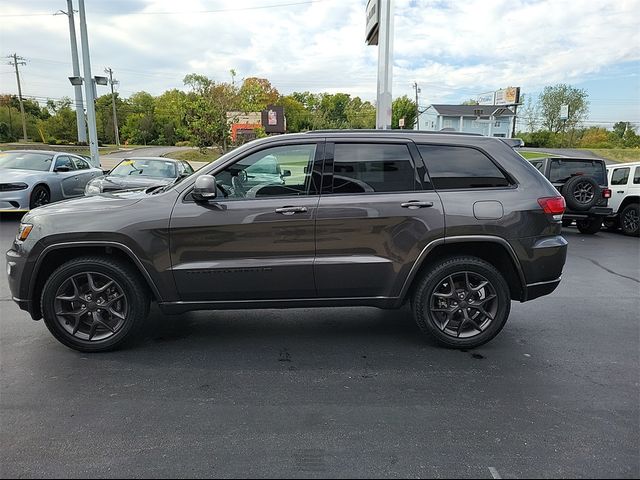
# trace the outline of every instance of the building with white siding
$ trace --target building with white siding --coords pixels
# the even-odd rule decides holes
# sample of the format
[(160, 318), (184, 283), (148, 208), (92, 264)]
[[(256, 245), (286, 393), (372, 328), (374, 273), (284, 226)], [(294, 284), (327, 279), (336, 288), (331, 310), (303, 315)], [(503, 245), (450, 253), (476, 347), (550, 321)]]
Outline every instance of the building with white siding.
[(418, 129), (425, 130), (439, 131), (444, 129), (458, 132), (479, 134), (496, 137), (511, 138), (515, 113), (508, 107), (497, 105), (449, 105), (430, 105), (419, 117)]

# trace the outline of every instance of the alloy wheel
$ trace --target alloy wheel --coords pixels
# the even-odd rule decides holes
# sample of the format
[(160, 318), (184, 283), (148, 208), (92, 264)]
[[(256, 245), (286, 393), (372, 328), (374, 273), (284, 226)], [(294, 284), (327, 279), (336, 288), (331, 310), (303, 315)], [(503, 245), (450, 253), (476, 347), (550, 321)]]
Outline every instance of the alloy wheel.
[(637, 210), (633, 208), (629, 208), (625, 213), (622, 220), (623, 226), (626, 231), (631, 232), (635, 232), (638, 230), (640, 223), (640, 217)]
[(589, 204), (594, 197), (594, 190), (593, 185), (587, 182), (581, 182), (577, 184), (573, 190), (573, 195), (576, 200), (580, 203), (585, 204)]
[(430, 314), (435, 324), (443, 333), (456, 338), (470, 338), (478, 335), (485, 331), (494, 320), (498, 310), (498, 298), (495, 288), (487, 278), (475, 272), (464, 271), (455, 273), (443, 279), (433, 291), (429, 304)]
[(61, 284), (56, 293), (54, 309), (58, 323), (71, 335), (81, 340), (88, 341), (100, 341), (105, 340), (116, 334), (125, 325), (128, 308), (128, 299), (122, 287), (113, 279), (105, 274), (94, 272), (84, 272), (72, 276)]

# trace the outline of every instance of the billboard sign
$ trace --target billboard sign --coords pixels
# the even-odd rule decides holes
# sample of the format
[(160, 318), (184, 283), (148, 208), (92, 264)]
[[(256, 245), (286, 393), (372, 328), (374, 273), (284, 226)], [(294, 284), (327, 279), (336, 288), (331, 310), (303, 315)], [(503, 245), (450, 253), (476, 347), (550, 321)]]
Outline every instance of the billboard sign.
[(569, 116), (569, 105), (561, 105), (560, 110), (560, 119), (563, 120), (568, 120)]
[(378, 45), (379, 17), (380, 19), (379, 8), (379, 0), (369, 0), (367, 4), (366, 11), (366, 31), (365, 37), (367, 45)]
[(499, 90), (495, 92), (495, 105), (514, 105), (519, 103), (520, 97), (520, 87), (507, 87), (509, 88)]
[(477, 100), (478, 104), (481, 105), (494, 105), (495, 93), (496, 92), (489, 92), (478, 95)]
[(277, 106), (269, 105), (266, 110), (261, 111), (261, 122), (267, 134), (272, 133), (285, 133), (286, 129), (286, 125), (284, 113), (284, 108), (281, 106)]

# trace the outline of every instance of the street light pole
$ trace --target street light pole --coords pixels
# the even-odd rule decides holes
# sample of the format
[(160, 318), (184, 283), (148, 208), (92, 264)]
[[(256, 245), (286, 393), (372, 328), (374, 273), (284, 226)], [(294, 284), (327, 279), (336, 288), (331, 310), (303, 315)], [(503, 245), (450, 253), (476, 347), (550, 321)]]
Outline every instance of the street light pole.
[(19, 72), (19, 65), (27, 65), (23, 57), (19, 57), (16, 53), (8, 57), (13, 60), (8, 63), (14, 66), (16, 75), (20, 108), (21, 112), (23, 132), (23, 139), (26, 143), (27, 139), (27, 135), (25, 113), (24, 109)]
[[(77, 127), (78, 142), (86, 144), (87, 142), (87, 129), (83, 102), (82, 89), (82, 85), (76, 85), (74, 86)], [(69, 21), (71, 52), (73, 68), (73, 75), (76, 77), (80, 77), (80, 72), (76, 34), (74, 17), (73, 0), (67, 0), (67, 10), (66, 14)]]
[(419, 117), (420, 113), (419, 108), (419, 96), (418, 96), (421, 91), (421, 90), (418, 86), (417, 81), (416, 83), (415, 80), (413, 85), (415, 90), (415, 94), (416, 114), (415, 129), (419, 131)]
[(84, 0), (79, 0), (80, 31), (81, 35), (85, 91), (85, 95), (87, 103), (87, 114), (89, 141), (92, 163), (96, 166), (100, 165), (97, 134), (95, 106), (94, 83), (91, 72), (90, 56), (89, 51), (87, 26)]
[(376, 124), (376, 129), (392, 129), (392, 91), (393, 69), (393, 51), (394, 29), (394, 0), (379, 0), (378, 66), (378, 82)]
[(117, 117), (115, 96), (114, 91), (114, 85), (119, 83), (118, 81), (113, 79), (113, 72), (110, 67), (105, 69), (105, 73), (109, 73), (109, 82), (111, 87), (111, 91), (113, 112), (114, 133), (115, 135), (116, 144), (119, 148), (120, 146), (119, 133)]

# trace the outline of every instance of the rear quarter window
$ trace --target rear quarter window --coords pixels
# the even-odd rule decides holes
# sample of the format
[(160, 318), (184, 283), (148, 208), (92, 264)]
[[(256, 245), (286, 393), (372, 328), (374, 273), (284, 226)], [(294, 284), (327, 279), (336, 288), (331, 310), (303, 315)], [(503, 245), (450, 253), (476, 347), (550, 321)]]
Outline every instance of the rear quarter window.
[(419, 151), (427, 167), (428, 172), (435, 189), (472, 189), (498, 187), (508, 187), (510, 183), (506, 176), (488, 156), (476, 149), (467, 147), (432, 145), (418, 145)]

